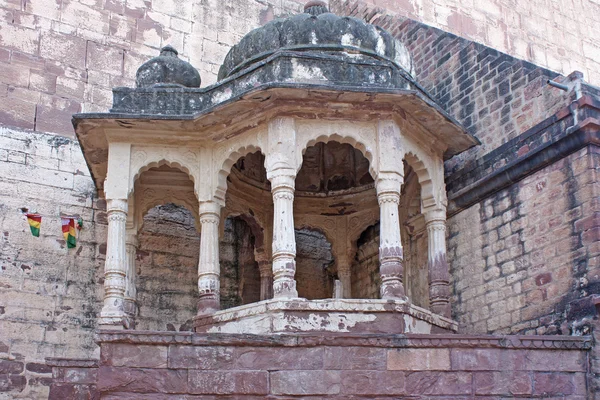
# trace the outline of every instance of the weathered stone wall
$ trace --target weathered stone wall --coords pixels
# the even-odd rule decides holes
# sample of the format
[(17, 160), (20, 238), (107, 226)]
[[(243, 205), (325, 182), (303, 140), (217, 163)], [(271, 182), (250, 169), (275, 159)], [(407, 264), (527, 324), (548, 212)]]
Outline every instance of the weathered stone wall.
[[(2, 127), (0, 131), (0, 224), (1, 228), (0, 261), (0, 365), (0, 398), (6, 391), (8, 398), (44, 398), (47, 394), (48, 380), (40, 376), (37, 372), (50, 372), (38, 367), (45, 357), (97, 357), (98, 349), (92, 336), (102, 296), (103, 267), (106, 235), (105, 202), (97, 200), (90, 176), (77, 143), (62, 137)], [(80, 231), (76, 249), (67, 249), (62, 235), (60, 213), (82, 216), (85, 227)], [(19, 207), (27, 207), (43, 215), (40, 237), (32, 237), (26, 221), (19, 211)]]
[(333, 298), (333, 275), (331, 271), (334, 259), (331, 250), (331, 245), (323, 234), (319, 232), (306, 229), (297, 229), (295, 232), (296, 244), (296, 276), (298, 295), (303, 298), (312, 299)]
[(81, 111), (105, 111), (111, 107), (112, 99), (111, 89), (116, 86), (133, 86), (136, 69), (151, 57), (158, 55), (158, 49), (167, 44), (172, 45), (200, 71), (204, 86), (214, 83), (219, 68), (229, 48), (249, 31), (277, 15), (300, 11), (302, 1), (293, 0), (277, 1), (231, 1), (224, 3), (216, 1), (140, 0), (77, 1), (37, 0), (8, 0), (0, 3), (0, 67), (3, 72), (0, 78), (0, 95), (3, 105), (0, 115), (0, 123), (40, 131), (72, 136), (71, 114)]
[(558, 74), (477, 43), (431, 27), (420, 22), (380, 14), (372, 7), (352, 7), (339, 1), (332, 1), (333, 8), (340, 14), (347, 14), (366, 19), (387, 29), (406, 45), (412, 57), (416, 80), (429, 92), (436, 101), (465, 127), (467, 131), (479, 139), (481, 144), (446, 162), (446, 169), (449, 173), (464, 167), (466, 163), (476, 163), (479, 158), (511, 139), (516, 137), (563, 107), (573, 95), (547, 85), (547, 80), (557, 78)]
[(143, 227), (138, 235), (139, 245), (136, 262), (137, 276), (137, 294), (139, 315), (136, 319), (136, 329), (145, 330), (191, 330), (191, 318), (197, 314), (198, 291), (197, 286), (197, 276), (200, 241), (200, 234), (195, 227), (193, 214), (184, 208), (171, 205), (153, 207), (144, 218)]
[(588, 295), (598, 293), (600, 248), (597, 235), (600, 188), (597, 183), (600, 157), (597, 147), (587, 147), (503, 190), (450, 219), (449, 247), (455, 296), (453, 300), (455, 317), (459, 320), (461, 332), (549, 334), (588, 334), (590, 326), (582, 323), (583, 318), (594, 316), (595, 310)]
[(368, 228), (363, 233), (357, 242), (357, 251), (356, 258), (352, 266), (351, 274), (352, 294), (353, 298), (372, 299), (380, 298), (379, 254), (379, 224)]
[(595, 0), (583, 0), (566, 3), (562, 1), (534, 0), (527, 1), (499, 0), (472, 1), (468, 0), (447, 0), (434, 2), (419, 0), (365, 0), (361, 2), (354, 0), (330, 0), (331, 4), (345, 4), (358, 9), (375, 6), (381, 10), (373, 15), (384, 13), (410, 18), (486, 45), (519, 58), (567, 75), (574, 70), (583, 71), (587, 81), (598, 84), (600, 80), (600, 50), (593, 31), (600, 21), (600, 4)]
[(260, 300), (260, 276), (257, 263), (254, 258), (254, 247), (253, 238), (249, 227), (246, 222), (239, 218), (228, 218), (225, 220), (224, 233), (220, 243), (221, 287), (221, 309), (225, 309)]
[[(99, 367), (54, 367), (54, 373), (61, 378), (52, 387), (50, 399), (70, 400), (78, 397), (64, 395), (79, 384), (85, 390), (96, 389), (103, 399), (173, 399), (183, 397), (193, 399), (214, 399), (224, 397), (252, 399), (301, 397), (305, 399), (356, 399), (412, 397), (416, 398), (464, 400), (479, 397), (494, 400), (509, 398), (565, 398), (580, 400), (587, 399), (585, 375), (589, 354), (590, 339), (574, 338), (550, 338), (534, 341), (529, 337), (472, 337), (461, 335), (446, 335), (442, 341), (431, 341), (428, 335), (410, 335), (402, 341), (395, 336), (355, 337), (348, 335), (295, 336), (287, 335), (266, 338), (241, 335), (120, 334), (116, 333), (101, 333), (102, 347)], [(97, 387), (89, 385), (97, 373)]]

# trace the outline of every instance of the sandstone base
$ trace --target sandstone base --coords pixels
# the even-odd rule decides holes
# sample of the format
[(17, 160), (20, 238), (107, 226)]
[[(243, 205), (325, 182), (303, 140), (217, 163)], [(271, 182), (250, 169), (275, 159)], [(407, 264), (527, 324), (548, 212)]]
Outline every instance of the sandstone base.
[(457, 323), (450, 319), (434, 314), (429, 311), (402, 301), (384, 300), (340, 299), (308, 300), (304, 299), (282, 300), (273, 299), (216, 312), (210, 316), (196, 317), (194, 321), (195, 332), (258, 334), (316, 332), (343, 333), (419, 333), (423, 334), (457, 332)]
[(543, 398), (581, 400), (587, 399), (586, 378), (591, 337), (510, 336), (424, 335), (287, 334), (271, 335), (207, 334), (142, 331), (100, 331), (97, 337), (101, 348), (100, 363), (78, 361), (52, 360), (54, 380), (50, 392), (51, 400), (99, 399), (108, 400), (127, 399), (132, 400), (257, 399), (396, 399), (400, 398), (462, 400), (477, 398), (492, 400), (511, 398)]

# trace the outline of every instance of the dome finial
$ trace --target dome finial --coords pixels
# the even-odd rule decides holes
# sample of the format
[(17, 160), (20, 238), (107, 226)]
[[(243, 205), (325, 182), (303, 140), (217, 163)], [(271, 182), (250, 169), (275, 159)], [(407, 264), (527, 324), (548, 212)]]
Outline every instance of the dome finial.
[(314, 16), (317, 16), (329, 12), (327, 4), (323, 1), (319, 0), (312, 0), (308, 2), (307, 2), (304, 7), (304, 12), (310, 14)]
[(160, 52), (160, 56), (167, 56), (176, 57), (178, 56), (178, 52), (174, 47), (169, 44), (161, 48)]

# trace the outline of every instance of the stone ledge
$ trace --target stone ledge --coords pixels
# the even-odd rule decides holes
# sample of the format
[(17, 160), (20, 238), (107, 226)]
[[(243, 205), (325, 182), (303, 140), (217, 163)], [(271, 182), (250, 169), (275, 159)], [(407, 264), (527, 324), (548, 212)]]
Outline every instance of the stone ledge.
[(51, 367), (72, 368), (97, 368), (99, 364), (99, 360), (95, 359), (78, 359), (49, 357), (45, 359), (47, 365)]
[(375, 333), (379, 334), (394, 333), (437, 333), (456, 332), (458, 327), (457, 322), (433, 313), (404, 301), (372, 299), (336, 299), (308, 300), (299, 298), (286, 300), (272, 299), (216, 312), (210, 315), (194, 318), (195, 332), (267, 334), (310, 332), (345, 333)]
[(117, 343), (163, 345), (224, 346), (312, 347), (319, 346), (345, 347), (349, 346), (364, 347), (408, 348), (489, 348), (514, 349), (582, 350), (589, 350), (592, 346), (592, 338), (588, 336), (575, 337), (569, 336), (538, 336), (516, 335), (499, 336), (483, 335), (429, 334), (425, 335), (417, 334), (349, 334), (345, 333), (295, 334), (264, 335), (211, 333), (205, 334), (186, 332), (128, 331), (99, 330), (96, 335), (96, 340), (99, 344), (104, 343)]

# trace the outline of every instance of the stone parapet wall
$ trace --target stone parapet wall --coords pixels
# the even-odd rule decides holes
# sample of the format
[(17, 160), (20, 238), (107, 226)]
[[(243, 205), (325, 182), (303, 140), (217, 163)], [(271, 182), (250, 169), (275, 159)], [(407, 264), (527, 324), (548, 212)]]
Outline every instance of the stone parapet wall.
[[(400, 396), (425, 396), (431, 399), (467, 399), (476, 396), (488, 399), (517, 398), (552, 398), (587, 399), (586, 378), (591, 338), (507, 336), (503, 337), (450, 335), (318, 335), (291, 335), (265, 336), (239, 335), (205, 335), (177, 333), (103, 331), (99, 335), (101, 356), (97, 373), (97, 389), (103, 399), (181, 399), (210, 399), (223, 397), (257, 399), (303, 398), (308, 399), (333, 398), (339, 399), (396, 398)], [(89, 385), (76, 376), (69, 364), (53, 368), (58, 379), (51, 390), (64, 386), (66, 376), (73, 376), (72, 385)], [(91, 368), (81, 374), (86, 380), (96, 372)], [(54, 397), (50, 399), (70, 400), (78, 397)]]

